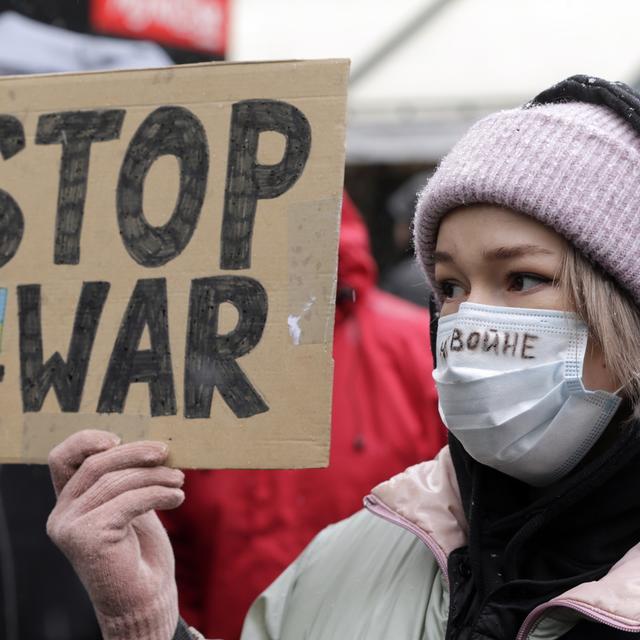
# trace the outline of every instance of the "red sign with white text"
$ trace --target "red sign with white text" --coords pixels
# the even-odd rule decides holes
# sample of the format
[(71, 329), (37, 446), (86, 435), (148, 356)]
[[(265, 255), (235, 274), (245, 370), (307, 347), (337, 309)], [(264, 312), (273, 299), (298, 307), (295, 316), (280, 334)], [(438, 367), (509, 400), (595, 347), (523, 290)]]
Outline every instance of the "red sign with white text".
[(229, 17), (229, 0), (91, 0), (91, 22), (94, 29), (101, 32), (155, 41), (168, 46), (205, 52), (218, 55), (225, 55)]

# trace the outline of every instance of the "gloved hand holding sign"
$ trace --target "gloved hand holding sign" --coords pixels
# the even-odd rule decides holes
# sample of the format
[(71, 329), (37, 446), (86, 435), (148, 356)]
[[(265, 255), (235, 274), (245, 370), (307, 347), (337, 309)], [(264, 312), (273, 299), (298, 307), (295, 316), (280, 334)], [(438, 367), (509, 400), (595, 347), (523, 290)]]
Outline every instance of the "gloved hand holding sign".
[(72, 435), (50, 453), (49, 461), (52, 478), (58, 499), (47, 525), (48, 534), (69, 559), (89, 593), (105, 640), (171, 640), (178, 622), (177, 591), (174, 578), (174, 558), (167, 535), (153, 509), (175, 509), (183, 500), (183, 472), (164, 466), (169, 448), (163, 443), (146, 441), (120, 445), (116, 435), (104, 431), (86, 430)]

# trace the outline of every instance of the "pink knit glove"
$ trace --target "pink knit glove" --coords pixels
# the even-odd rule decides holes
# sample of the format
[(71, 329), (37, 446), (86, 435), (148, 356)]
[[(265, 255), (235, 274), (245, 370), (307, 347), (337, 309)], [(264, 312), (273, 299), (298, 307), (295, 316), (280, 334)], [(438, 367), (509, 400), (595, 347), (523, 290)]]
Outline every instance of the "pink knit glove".
[(158, 442), (137, 442), (120, 446), (118, 437), (108, 432), (87, 430), (72, 435), (50, 452), (49, 463), (53, 482), (58, 499), (47, 525), (48, 534), (69, 559), (90, 595), (105, 640), (172, 640), (178, 620), (177, 591), (174, 576), (174, 558), (167, 535), (153, 509), (174, 509), (184, 500), (182, 471), (162, 466), (168, 455), (168, 446)]

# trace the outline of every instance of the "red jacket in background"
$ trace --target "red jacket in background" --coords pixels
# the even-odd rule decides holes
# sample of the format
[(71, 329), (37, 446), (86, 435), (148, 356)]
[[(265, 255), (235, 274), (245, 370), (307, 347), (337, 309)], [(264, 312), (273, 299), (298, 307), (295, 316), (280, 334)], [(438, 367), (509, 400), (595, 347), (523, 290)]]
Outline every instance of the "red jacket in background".
[(320, 529), (361, 509), (363, 497), (373, 486), (413, 464), (433, 457), (447, 440), (438, 414), (436, 394), (431, 376), (432, 364), (427, 311), (376, 289), (377, 270), (370, 252), (367, 231), (352, 202), (345, 196), (339, 248), (338, 289), (333, 352), (335, 361), (331, 453), (329, 469), (278, 471), (243, 470), (187, 471), (185, 485), (186, 500), (178, 510), (161, 514), (175, 548), (181, 615), (207, 637), (237, 640), (249, 604), (289, 565)]

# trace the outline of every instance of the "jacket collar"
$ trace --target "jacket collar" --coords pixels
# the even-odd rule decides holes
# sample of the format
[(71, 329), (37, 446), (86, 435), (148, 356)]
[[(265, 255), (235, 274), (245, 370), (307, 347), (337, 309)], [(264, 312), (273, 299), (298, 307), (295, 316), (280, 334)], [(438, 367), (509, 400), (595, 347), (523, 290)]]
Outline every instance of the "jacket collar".
[[(396, 518), (386, 517), (407, 528), (416, 527), (431, 550), (446, 557), (454, 550), (467, 544), (468, 528), (450, 450), (447, 445), (434, 460), (418, 464), (375, 487), (368, 499), (368, 505), (377, 504), (389, 514), (395, 514)], [(640, 631), (640, 543), (626, 553), (601, 580), (580, 584), (541, 606), (530, 615), (523, 627), (528, 627), (548, 609), (554, 606), (564, 606), (596, 620), (632, 631)]]
[(375, 487), (371, 492), (374, 497), (392, 511), (418, 527), (432, 539), (447, 557), (455, 549), (467, 544), (468, 528), (449, 448), (445, 446), (434, 459), (412, 466), (403, 472)]

